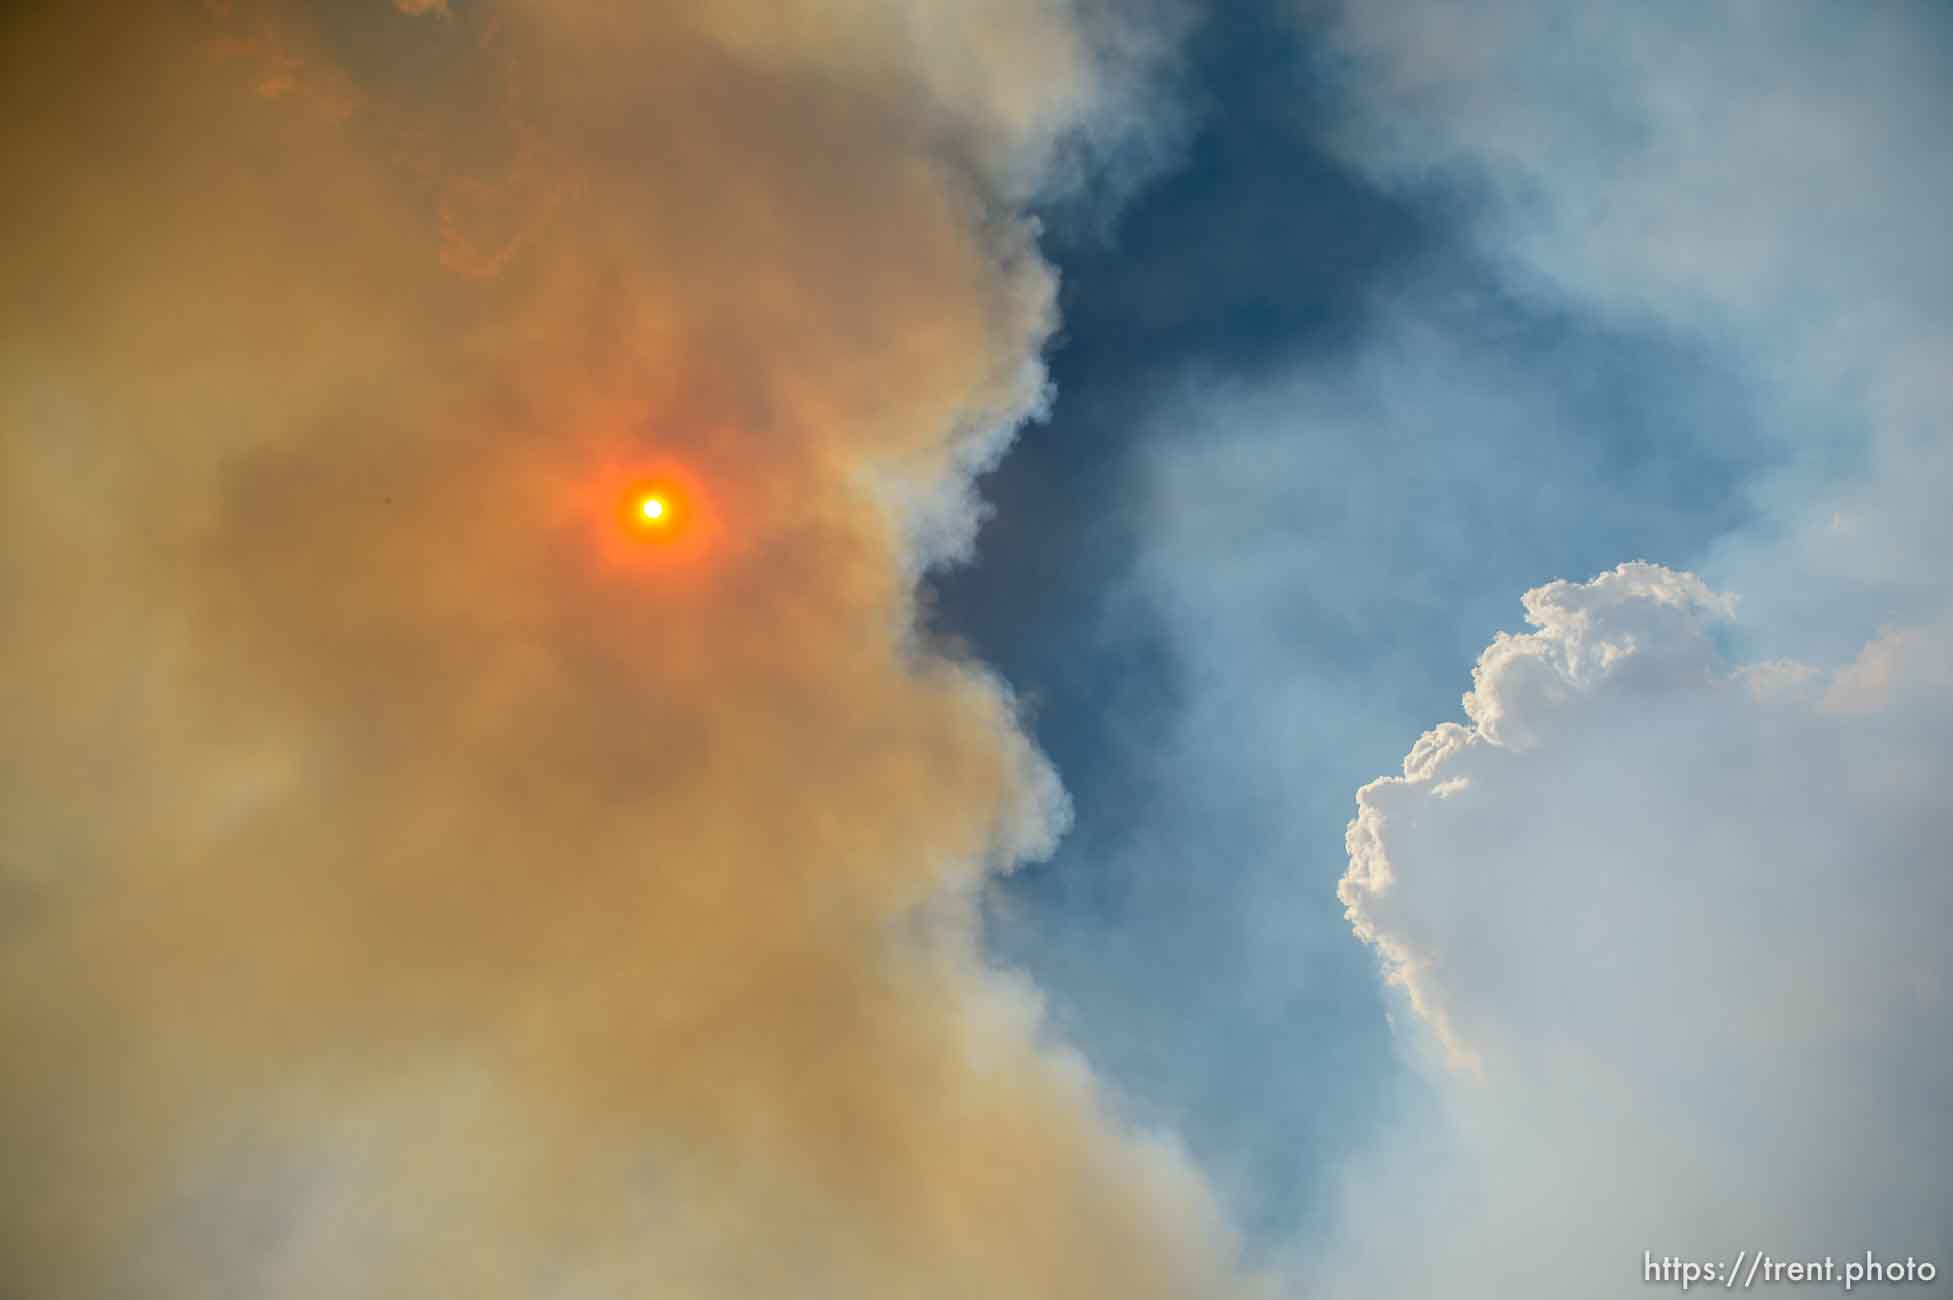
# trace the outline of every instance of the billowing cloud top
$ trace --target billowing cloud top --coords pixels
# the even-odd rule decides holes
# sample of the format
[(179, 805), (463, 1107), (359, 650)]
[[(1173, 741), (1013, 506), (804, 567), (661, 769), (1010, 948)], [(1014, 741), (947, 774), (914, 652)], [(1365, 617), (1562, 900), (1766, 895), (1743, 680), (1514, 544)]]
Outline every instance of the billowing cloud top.
[(1953, 1075), (1953, 980), (1942, 929), (1953, 908), (1947, 731), (1953, 722), (1945, 628), (1892, 633), (1836, 674), (1782, 661), (1735, 670), (1714, 649), (1729, 604), (1692, 575), (1631, 563), (1584, 584), (1554, 583), (1525, 597), (1534, 633), (1501, 637), (1482, 655), (1466, 705), (1473, 725), (1445, 724), (1425, 734), (1395, 776), (1365, 786), (1347, 836), (1351, 862), (1340, 891), (1358, 935), (1373, 944), (1470, 1083), (1452, 1097), (1464, 1143), (1498, 1191), (1483, 1206), (1447, 1217), (1417, 1263), (1374, 1278), (1384, 1294), (1415, 1294), (1445, 1276), (1471, 1276), (1470, 1294), (1497, 1294), (1563, 1267), (1610, 1271), (1599, 1293), (1631, 1293), (1630, 1246), (1709, 1259), (1762, 1249), (1783, 1258), (1874, 1249), (1880, 1258), (1934, 1255), (1949, 1138), (1935, 1101)]
[[(1449, 1064), (1435, 1075), (1443, 1122), (1408, 1135), (1350, 1187), (1348, 1260), (1327, 1270), (1376, 1294), (1642, 1294), (1641, 1251), (1729, 1261), (1741, 1250), (1790, 1258), (1944, 1259), (1953, 969), (1946, 956), (1952, 712), (1945, 495), (1953, 476), (1947, 420), (1953, 281), (1938, 224), (1953, 177), (1926, 124), (1945, 118), (1944, 11), (1901, 4), (1847, 14), (1819, 4), (1642, 5), (1572, 22), (1533, 0), (1477, 5), (1326, 6), (1333, 45), (1355, 70), (1339, 128), (1344, 154), (1384, 183), (1467, 195), (1473, 247), (1513, 289), (1579, 319), (1655, 333), (1743, 383), (1776, 461), (1744, 494), (1748, 518), (1696, 558), (1701, 576), (1647, 563), (1534, 589), (1524, 600), (1533, 632), (1499, 637), (1478, 659), (1463, 723), (1428, 730), (1396, 776), (1362, 788), (1340, 898)], [(1415, 1259), (1383, 1250), (1408, 1221), (1422, 1234)]]
[[(1078, 1064), (1042, 1045), (1034, 1000), (979, 959), (965, 886), (1051, 844), (1065, 801), (993, 679), (916, 642), (910, 599), (916, 565), (968, 533), (967, 475), (1038, 401), (1053, 282), (1013, 209), (1062, 131), (1090, 128), (1111, 77), (1090, 23), (1041, 2), (942, 13), (899, 4), (424, 5), (367, 13), (238, 2), (182, 13), (13, 15), (4, 45), (7, 218), (0, 702), (13, 741), (4, 780), (0, 1252), (17, 1295), (1215, 1296), (1235, 1286), (1205, 1192), (1168, 1147), (1119, 1132)], [(664, 477), (684, 483), (695, 531), (666, 543), (619, 534), (618, 493)]]

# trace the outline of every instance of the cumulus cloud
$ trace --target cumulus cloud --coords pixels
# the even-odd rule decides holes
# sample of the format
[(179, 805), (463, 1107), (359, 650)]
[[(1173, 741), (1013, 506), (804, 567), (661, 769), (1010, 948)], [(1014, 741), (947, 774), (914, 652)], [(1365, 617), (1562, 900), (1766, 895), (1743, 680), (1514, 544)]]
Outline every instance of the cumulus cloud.
[[(1644, 563), (1527, 593), (1528, 634), (1499, 637), (1478, 660), (1463, 722), (1429, 730), (1395, 776), (1362, 788), (1340, 897), (1415, 1012), (1405, 1041), (1437, 1040), (1438, 1120), (1402, 1133), (1347, 1182), (1345, 1249), (1323, 1271), (1385, 1294), (1640, 1293), (1642, 1251), (1728, 1259), (1741, 1248), (1786, 1258), (1933, 1253), (1945, 1245), (1949, 1021), (1948, 724), (1944, 491), (1950, 480), (1945, 353), (1953, 283), (1929, 214), (1953, 191), (1953, 174), (1921, 132), (1944, 111), (1944, 82), (1930, 64), (1944, 15), (1904, 4), (1845, 16), (1817, 5), (1649, 6), (1567, 25), (1527, 0), (1478, 6), (1336, 7), (1328, 29), (1351, 74), (1341, 130), (1345, 154), (1387, 185), (1472, 194), (1475, 244), (1518, 290), (1586, 316), (1664, 332), (1746, 386), (1781, 463), (1751, 486), (1752, 520), (1694, 554), (1702, 577)], [(1367, 1275), (1386, 1243), (1414, 1231), (1424, 1249)]]
[[(10, 15), (4, 57), (9, 295), (0, 404), (0, 704), (12, 739), (2, 781), (0, 1248), (12, 1295), (493, 1295), (1216, 1296), (1236, 1285), (1206, 1192), (1169, 1145), (1122, 1132), (1079, 1063), (1045, 1043), (1032, 992), (985, 967), (968, 900), (983, 874), (1049, 850), (1065, 801), (998, 682), (914, 635), (913, 573), (968, 527), (967, 475), (1043, 397), (1037, 353), (1052, 324), (1052, 279), (1013, 204), (1057, 140), (1098, 111), (1107, 73), (1089, 21), (1042, 2), (989, 7), (982, 18), (895, 5), (400, 5), (442, 19), (238, 2), (178, 13)], [(613, 495), (644, 473), (691, 484), (697, 528), (664, 552), (619, 540)], [(886, 505), (932, 501), (945, 542)]]
[[(1943, 675), (1889, 672), (1895, 697), (1842, 714), (1825, 701), (1865, 676), (1862, 664), (1830, 674), (1771, 665), (1767, 690), (1712, 648), (1728, 604), (1690, 574), (1632, 563), (1583, 584), (1556, 582), (1526, 595), (1530, 633), (1500, 637), (1480, 658), (1467, 704), (1471, 725), (1441, 724), (1411, 749), (1402, 774), (1366, 785), (1348, 834), (1350, 865), (1340, 891), (1353, 923), (1443, 1042), (1453, 1070), (1446, 1138), (1380, 1166), (1418, 1190), (1392, 1210), (1377, 1201), (1386, 1179), (1352, 1181), (1361, 1235), (1345, 1280), (1368, 1278), (1372, 1294), (1538, 1294), (1543, 1279), (1578, 1276), (1584, 1294), (1640, 1294), (1642, 1250), (1725, 1258), (1744, 1248), (1795, 1258), (1875, 1252), (1934, 1258), (1946, 1217), (1943, 1171), (1953, 1143), (1938, 1103), (1953, 1079), (1953, 973), (1942, 931), (1953, 910), (1948, 732), (1953, 706)], [(1416, 1259), (1378, 1266), (1391, 1235), (1416, 1231)]]

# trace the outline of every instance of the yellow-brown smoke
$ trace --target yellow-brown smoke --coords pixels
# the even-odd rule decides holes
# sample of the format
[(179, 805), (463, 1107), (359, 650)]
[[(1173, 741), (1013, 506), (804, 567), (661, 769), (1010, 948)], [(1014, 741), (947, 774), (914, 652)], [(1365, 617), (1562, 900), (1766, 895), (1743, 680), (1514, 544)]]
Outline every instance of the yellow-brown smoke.
[[(997, 683), (914, 635), (915, 521), (956, 509), (976, 447), (1033, 405), (1053, 286), (1008, 198), (1094, 89), (1087, 43), (1058, 6), (735, 3), (255, 6), (241, 1), (134, 16), (113, 6), (10, 16), (0, 51), (7, 297), (0, 363), (0, 715), (7, 731), (0, 802), (0, 1291), (23, 1296), (1180, 1297), (1233, 1286), (1207, 1198), (1169, 1151), (1117, 1131), (1078, 1066), (1040, 1040), (1034, 999), (983, 965), (969, 901), (982, 875), (1047, 846), (1063, 803)], [(678, 464), (710, 493), (719, 529), (681, 565), (607, 561), (602, 484), (649, 462)]]

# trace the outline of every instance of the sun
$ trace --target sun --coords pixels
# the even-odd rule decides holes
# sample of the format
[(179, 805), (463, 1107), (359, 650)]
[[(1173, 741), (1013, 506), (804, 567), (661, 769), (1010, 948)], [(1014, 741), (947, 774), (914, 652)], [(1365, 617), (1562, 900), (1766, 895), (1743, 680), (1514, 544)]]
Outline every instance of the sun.
[(613, 500), (613, 519), (624, 535), (640, 545), (650, 545), (661, 551), (669, 551), (687, 538), (695, 542), (700, 522), (697, 495), (690, 485), (674, 482), (669, 474), (661, 474), (648, 482), (642, 479), (625, 487)]
[(636, 531), (666, 533), (676, 529), (680, 521), (680, 502), (664, 484), (641, 487), (630, 493), (626, 507), (628, 521)]
[(728, 515), (717, 483), (693, 466), (669, 458), (601, 462), (583, 474), (564, 481), (564, 510), (582, 517), (600, 565), (609, 572), (639, 575), (656, 574), (670, 580), (685, 572), (702, 574), (716, 566), (729, 540)]

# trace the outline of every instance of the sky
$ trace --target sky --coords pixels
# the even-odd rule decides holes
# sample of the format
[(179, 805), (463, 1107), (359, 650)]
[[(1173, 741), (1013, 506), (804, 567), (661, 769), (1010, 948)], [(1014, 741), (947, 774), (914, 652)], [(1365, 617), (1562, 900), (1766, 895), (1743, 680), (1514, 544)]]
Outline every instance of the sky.
[(1768, 1259), (1896, 1262), (1944, 1269), (1953, 1239), (1953, 583), (1951, 442), (1953, 19), (1936, 3), (1651, 3), (999, 0), (998, 4), (212, 0), (156, 8), (16, 7), (0, 45), (8, 305), (0, 313), (0, 1020), (0, 1290), (28, 1297), (526, 1296), (1179, 1298), (1646, 1296), (1646, 1259), (1686, 1259), (1707, 1283)]

